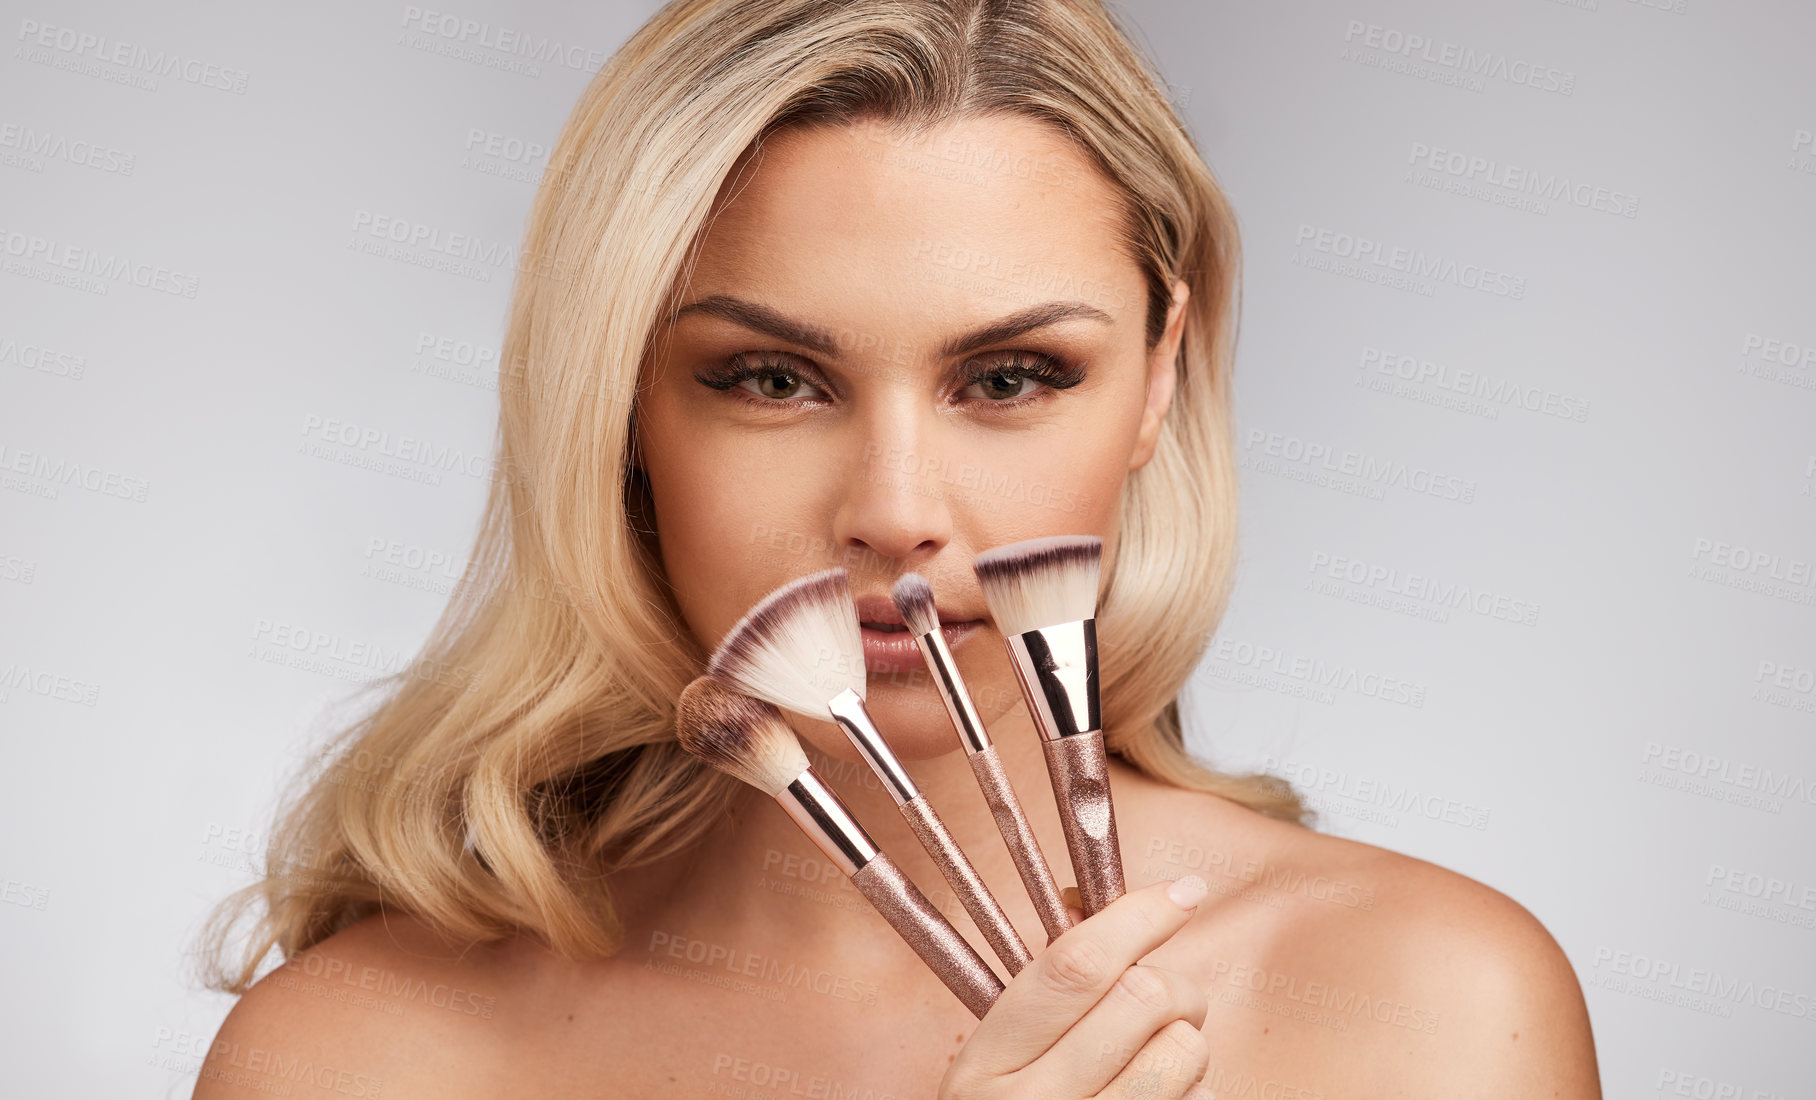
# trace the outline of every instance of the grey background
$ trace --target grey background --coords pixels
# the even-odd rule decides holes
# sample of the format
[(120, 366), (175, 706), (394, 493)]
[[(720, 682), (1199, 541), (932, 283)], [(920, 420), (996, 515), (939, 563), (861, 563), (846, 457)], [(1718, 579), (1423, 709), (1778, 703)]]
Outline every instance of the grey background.
[[(1590, 1003), (1607, 1095), (1808, 1096), (1816, 981), (1816, 293), (1816, 9), (1802, 2), (1174, 3), (1124, 4), (1241, 218), (1247, 268), (1236, 396), (1244, 466), (1240, 589), (1189, 698), (1194, 746), (1220, 764), (1285, 773), (1324, 811), (1324, 828), (1452, 866), (1513, 896), (1545, 921), (1576, 965)], [(655, 5), (462, 2), (444, 13), (574, 45), (573, 64), (522, 65), (412, 25), (409, 5), (5, 3), (0, 106), (0, 908), (6, 1079), (22, 1095), (185, 1095), (230, 999), (184, 987), (178, 956), (209, 904), (248, 879), (279, 784), (336, 723), (356, 682), (393, 669), (420, 644), (461, 567), (484, 490), (509, 263), (438, 271), (432, 251), (371, 255), (381, 217), (514, 250), (547, 150), (587, 78)], [(1332, 268), (1361, 239), (1435, 267), (1406, 287), (1386, 262)], [(452, 470), (384, 455), (409, 437), (465, 456)], [(1514, 169), (1570, 189), (1537, 205), (1503, 184)], [(1461, 51), (1541, 83), (1463, 74), (1440, 60)], [(119, 274), (79, 276), (43, 254), (77, 250)], [(386, 435), (370, 446), (324, 443), (343, 424)], [(162, 56), (177, 67), (152, 77), (112, 58)]]

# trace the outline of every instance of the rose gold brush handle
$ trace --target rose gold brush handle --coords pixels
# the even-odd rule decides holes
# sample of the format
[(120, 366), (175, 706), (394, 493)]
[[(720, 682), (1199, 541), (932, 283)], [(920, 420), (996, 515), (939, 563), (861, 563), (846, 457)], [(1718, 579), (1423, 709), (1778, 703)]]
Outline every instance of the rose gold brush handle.
[(1038, 913), (1050, 942), (1073, 925), (1058, 886), (1011, 785), (994, 745), (970, 755), (970, 764), (1027, 891)]
[(900, 805), (899, 809), (923, 847), (933, 857), (942, 874), (1012, 977), (1031, 960), (1031, 954), (1003, 910), (990, 893), (975, 869), (924, 797), (917, 797)]
[(879, 853), (850, 876), (852, 883), (926, 964), (975, 1016), (981, 1019), (1004, 988), (1003, 983), (953, 926), (933, 907), (886, 853)]
[(1106, 756), (1101, 730), (1043, 741), (1043, 747), (1086, 917), (1094, 914), (1125, 893), (1124, 875), (1110, 794)]

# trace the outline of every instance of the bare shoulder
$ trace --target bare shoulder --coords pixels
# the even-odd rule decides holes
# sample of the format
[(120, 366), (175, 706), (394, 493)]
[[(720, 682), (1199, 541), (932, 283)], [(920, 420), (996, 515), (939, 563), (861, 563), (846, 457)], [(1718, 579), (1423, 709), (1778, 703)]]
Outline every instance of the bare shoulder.
[[(1434, 863), (1372, 845), (1318, 833), (1298, 839), (1309, 864), (1341, 867), (1374, 891), (1376, 918), (1352, 937), (1366, 952), (1352, 972), (1376, 986), (1400, 991), (1389, 1022), (1402, 1027), (1423, 1007), (1429, 1020), (1425, 1034), (1439, 1041), (1425, 1057), (1393, 1067), (1437, 1095), (1599, 1097), (1599, 1077), (1587, 1007), (1574, 967), (1545, 925), (1518, 901), (1479, 881)], [(1315, 934), (1340, 937), (1343, 928), (1359, 923), (1328, 912), (1311, 926)], [(1376, 1008), (1377, 1021), (1388, 1010)]]
[(511, 946), (449, 945), (411, 916), (390, 913), (371, 916), (309, 948), (268, 973), (238, 1000), (224, 1021), (198, 1074), (197, 1100), (271, 1094), (285, 1084), (325, 1088), (353, 1098), (409, 1094), (432, 1087), (440, 1096), (505, 1095), (508, 1036), (501, 1034), (500, 1000), (511, 1000), (523, 977), (510, 965)]
[(1538, 918), (1506, 894), (1456, 871), (1381, 847), (1317, 832), (1262, 816), (1216, 796), (1171, 790), (1150, 796), (1138, 814), (1142, 836), (1122, 838), (1132, 884), (1198, 873), (1213, 891), (1192, 927), (1194, 960), (1226, 1025), (1246, 1034), (1260, 1052), (1272, 1050), (1304, 1072), (1319, 1064), (1343, 1074), (1320, 1092), (1349, 1093), (1365, 1078), (1367, 1095), (1594, 1098), (1600, 1095), (1589, 1017), (1576, 974), (1563, 950)]

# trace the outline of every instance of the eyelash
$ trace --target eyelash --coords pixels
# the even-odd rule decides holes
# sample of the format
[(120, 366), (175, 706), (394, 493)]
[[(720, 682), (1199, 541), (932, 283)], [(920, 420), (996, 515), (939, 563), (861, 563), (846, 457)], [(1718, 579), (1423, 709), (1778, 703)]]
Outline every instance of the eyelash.
[[(1003, 399), (985, 399), (981, 402), (995, 410), (1017, 409), (1043, 399), (1046, 395), (1075, 386), (1085, 378), (1084, 369), (1044, 354), (1015, 351), (1004, 358), (982, 365), (968, 367), (962, 377), (966, 387), (999, 375), (1041, 382), (1048, 389)], [(785, 405), (807, 403), (796, 399), (767, 398), (752, 393), (740, 385), (745, 381), (779, 374), (816, 387), (821, 384), (806, 376), (811, 372), (795, 369), (779, 360), (741, 354), (732, 357), (726, 367), (702, 372), (695, 379), (702, 384), (719, 391), (742, 390), (741, 400), (753, 405), (775, 408)]]

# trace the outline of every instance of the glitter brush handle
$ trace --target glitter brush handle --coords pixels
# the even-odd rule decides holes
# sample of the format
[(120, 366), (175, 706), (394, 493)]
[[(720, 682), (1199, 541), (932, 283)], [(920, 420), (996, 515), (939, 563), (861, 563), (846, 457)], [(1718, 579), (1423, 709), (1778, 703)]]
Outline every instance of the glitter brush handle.
[(951, 924), (939, 913), (885, 853), (879, 853), (851, 876), (851, 882), (926, 964), (975, 1016), (981, 1019), (1004, 988), (1003, 983)]

